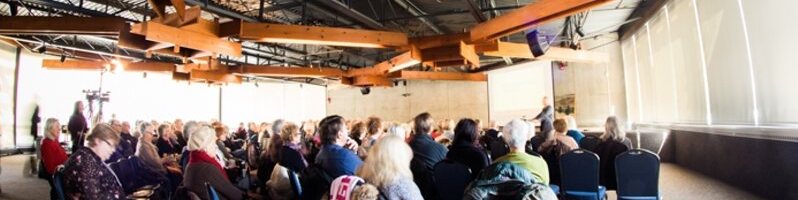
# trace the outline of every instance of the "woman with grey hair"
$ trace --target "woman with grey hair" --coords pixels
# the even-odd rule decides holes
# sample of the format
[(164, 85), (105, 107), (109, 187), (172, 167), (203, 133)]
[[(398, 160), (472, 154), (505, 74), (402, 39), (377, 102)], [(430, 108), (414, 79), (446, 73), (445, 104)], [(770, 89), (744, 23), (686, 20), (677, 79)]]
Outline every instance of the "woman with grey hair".
[(541, 183), (548, 185), (549, 183), (549, 171), (547, 164), (543, 158), (531, 155), (526, 153), (525, 148), (527, 142), (534, 133), (534, 131), (530, 131), (530, 125), (520, 119), (514, 119), (504, 126), (502, 131), (504, 140), (509, 147), (510, 151), (509, 153), (495, 160), (494, 163), (509, 162), (518, 165), (527, 170)]

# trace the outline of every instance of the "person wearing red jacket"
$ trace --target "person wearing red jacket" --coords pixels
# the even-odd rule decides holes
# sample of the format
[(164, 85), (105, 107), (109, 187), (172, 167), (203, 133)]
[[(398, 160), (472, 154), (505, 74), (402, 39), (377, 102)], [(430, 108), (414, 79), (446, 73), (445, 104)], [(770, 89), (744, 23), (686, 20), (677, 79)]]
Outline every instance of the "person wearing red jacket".
[(67, 159), (67, 155), (65, 151), (61, 146), (58, 141), (60, 136), (61, 131), (60, 124), (58, 120), (54, 118), (50, 118), (46, 120), (45, 127), (45, 137), (41, 144), (41, 158), (42, 164), (46, 173), (48, 182), (50, 184), (51, 188), (50, 194), (52, 199), (57, 199), (58, 197), (54, 187), (53, 181), (51, 177), (55, 172), (57, 167), (63, 164)]

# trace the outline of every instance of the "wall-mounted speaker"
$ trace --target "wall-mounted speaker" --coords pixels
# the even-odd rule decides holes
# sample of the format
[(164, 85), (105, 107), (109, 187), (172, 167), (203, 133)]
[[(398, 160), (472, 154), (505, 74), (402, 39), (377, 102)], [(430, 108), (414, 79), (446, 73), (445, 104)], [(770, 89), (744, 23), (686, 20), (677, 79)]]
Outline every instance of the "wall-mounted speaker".
[(370, 92), (370, 87), (364, 87), (362, 88), (361, 89), (361, 94), (364, 95), (368, 95)]
[(535, 58), (544, 55), (547, 50), (548, 50), (550, 45), (550, 41), (536, 29), (532, 31), (527, 33), (526, 36), (527, 42), (531, 51)]

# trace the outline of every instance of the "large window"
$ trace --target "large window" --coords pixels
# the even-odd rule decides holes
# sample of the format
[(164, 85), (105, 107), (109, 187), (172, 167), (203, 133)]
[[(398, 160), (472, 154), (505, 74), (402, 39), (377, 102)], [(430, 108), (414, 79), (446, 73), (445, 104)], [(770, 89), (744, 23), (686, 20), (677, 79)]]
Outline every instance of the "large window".
[(781, 125), (798, 123), (798, 108), (792, 105), (798, 101), (798, 91), (793, 88), (798, 82), (794, 76), (798, 73), (798, 62), (793, 58), (798, 38), (789, 33), (797, 31), (798, 26), (789, 26), (798, 16), (793, 8), (798, 7), (798, 2), (773, 0), (757, 1), (729, 0), (673, 0), (664, 7), (631, 37), (621, 42), (627, 88), (627, 104), (630, 120), (641, 123), (661, 123), (723, 125)]

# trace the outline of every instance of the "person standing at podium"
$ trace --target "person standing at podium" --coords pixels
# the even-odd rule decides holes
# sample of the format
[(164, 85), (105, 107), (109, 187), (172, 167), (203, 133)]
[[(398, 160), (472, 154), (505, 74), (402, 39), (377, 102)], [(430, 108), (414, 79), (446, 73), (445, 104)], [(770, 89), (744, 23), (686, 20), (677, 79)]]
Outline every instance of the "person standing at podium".
[(543, 96), (542, 101), (543, 108), (540, 112), (533, 120), (536, 120), (540, 122), (540, 132), (538, 133), (545, 134), (553, 130), (553, 116), (554, 110), (550, 103), (548, 96)]

